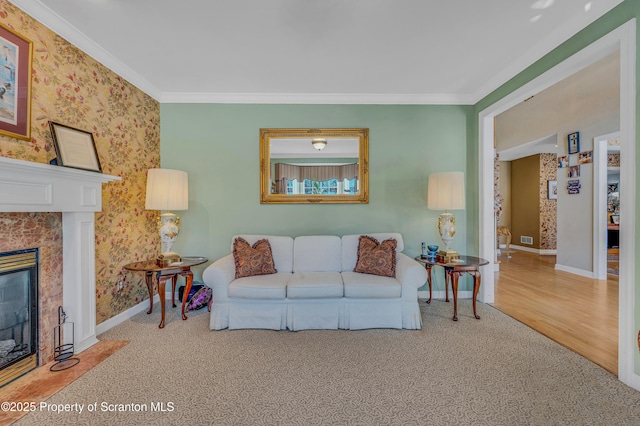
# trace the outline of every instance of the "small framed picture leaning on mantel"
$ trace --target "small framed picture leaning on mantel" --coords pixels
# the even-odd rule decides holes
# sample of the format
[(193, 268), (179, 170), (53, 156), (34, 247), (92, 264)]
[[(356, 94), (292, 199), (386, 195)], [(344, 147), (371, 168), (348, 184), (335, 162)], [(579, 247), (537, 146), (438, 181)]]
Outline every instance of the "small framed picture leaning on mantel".
[(68, 167), (103, 173), (101, 167), (92, 133), (53, 122), (49, 122), (52, 134), (56, 152), (58, 165)]

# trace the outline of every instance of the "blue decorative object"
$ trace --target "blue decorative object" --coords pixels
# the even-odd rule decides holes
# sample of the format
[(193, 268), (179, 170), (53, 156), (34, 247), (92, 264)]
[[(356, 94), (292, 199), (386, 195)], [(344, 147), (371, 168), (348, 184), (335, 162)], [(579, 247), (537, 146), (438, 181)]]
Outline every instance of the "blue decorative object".
[(427, 248), (428, 252), (427, 253), (427, 258), (430, 260), (435, 260), (436, 254), (438, 250), (439, 247), (436, 245), (428, 245)]

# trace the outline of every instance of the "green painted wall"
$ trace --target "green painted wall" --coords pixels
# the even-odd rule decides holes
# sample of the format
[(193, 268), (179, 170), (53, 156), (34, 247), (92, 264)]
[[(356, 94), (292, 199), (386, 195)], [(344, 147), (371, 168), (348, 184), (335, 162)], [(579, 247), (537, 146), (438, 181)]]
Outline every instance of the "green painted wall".
[[(184, 255), (202, 255), (215, 259), (230, 253), (231, 236), (240, 233), (257, 233), (294, 236), (316, 234), (338, 235), (384, 231), (398, 231), (404, 236), (405, 252), (411, 256), (419, 255), (421, 241), (442, 245), (437, 229), (437, 217), (440, 212), (426, 210), (426, 180), (430, 173), (445, 171), (466, 171), (469, 121), (474, 121), (471, 106), (390, 106), (368, 105), (241, 105), (219, 104), (161, 104), (161, 151), (162, 167), (184, 170), (189, 173), (190, 195), (189, 210), (182, 212), (181, 234), (173, 248)], [(259, 129), (268, 127), (369, 128), (370, 201), (365, 205), (263, 205), (259, 203)], [(456, 212), (458, 229), (453, 248), (464, 252), (477, 233), (477, 219), (472, 225), (467, 223), (465, 212)], [(442, 275), (436, 278), (438, 290), (444, 290)], [(470, 201), (467, 214), (478, 217), (473, 210), (475, 203)]]
[[(498, 101), (602, 37), (632, 19), (640, 20), (640, 0), (626, 0), (619, 5), (536, 62), (477, 103), (474, 107), (474, 116)], [(636, 147), (640, 142), (640, 96), (638, 96), (638, 85), (640, 81), (640, 28), (636, 28), (636, 142)], [(631, 279), (635, 284), (634, 335), (640, 328), (640, 287), (635, 276)], [(628, 210), (633, 212), (635, 223), (640, 223), (640, 197), (636, 197), (636, 205)], [(640, 351), (634, 351), (634, 370), (636, 374), (640, 374)], [(640, 227), (636, 226), (636, 232), (630, 244), (640, 240)], [(475, 134), (471, 136), (470, 143), (477, 146), (478, 136), (476, 127)], [(635, 264), (635, 271), (640, 270), (640, 260), (636, 255)], [(635, 162), (636, 171), (640, 166), (640, 155), (636, 155)], [(468, 151), (469, 158), (473, 157), (472, 146)], [(621, 337), (633, 339), (635, 348), (635, 336)]]

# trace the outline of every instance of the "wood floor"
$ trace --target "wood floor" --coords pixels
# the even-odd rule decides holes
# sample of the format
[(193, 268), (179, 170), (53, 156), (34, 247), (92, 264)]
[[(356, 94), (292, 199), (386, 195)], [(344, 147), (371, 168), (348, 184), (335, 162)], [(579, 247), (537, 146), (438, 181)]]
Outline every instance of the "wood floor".
[(501, 262), (499, 272), (495, 273), (495, 300), (494, 307), (577, 353), (616, 375), (618, 368), (618, 280), (616, 275), (608, 275), (608, 281), (600, 281), (560, 271), (554, 270), (555, 256), (542, 256), (522, 251), (512, 251), (510, 260), (504, 253), (498, 258)]

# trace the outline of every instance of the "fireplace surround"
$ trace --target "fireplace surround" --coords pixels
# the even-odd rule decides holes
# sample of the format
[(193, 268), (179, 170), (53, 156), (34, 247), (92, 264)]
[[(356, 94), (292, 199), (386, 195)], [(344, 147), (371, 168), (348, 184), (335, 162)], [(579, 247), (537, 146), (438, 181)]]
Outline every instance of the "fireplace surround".
[[(102, 210), (102, 184), (121, 179), (120, 177), (64, 167), (0, 157), (0, 212), (9, 213), (26, 213), (53, 212), (52, 222), (57, 221), (54, 211), (62, 214), (62, 306), (75, 324), (75, 333), (74, 337), (76, 353), (81, 352), (96, 343), (96, 283), (95, 260), (95, 213)], [(40, 300), (40, 313), (57, 310), (59, 303), (52, 307), (46, 305), (51, 304), (51, 300)], [(52, 338), (52, 329), (40, 331), (40, 341)], [(41, 218), (29, 218), (18, 222), (24, 227), (28, 221), (36, 221)], [(48, 283), (58, 287), (60, 283)], [(50, 251), (50, 247), (45, 245), (45, 250)]]
[(0, 253), (0, 386), (37, 367), (38, 350), (38, 249), (28, 249)]

